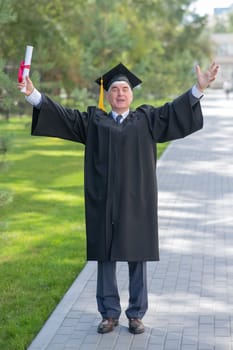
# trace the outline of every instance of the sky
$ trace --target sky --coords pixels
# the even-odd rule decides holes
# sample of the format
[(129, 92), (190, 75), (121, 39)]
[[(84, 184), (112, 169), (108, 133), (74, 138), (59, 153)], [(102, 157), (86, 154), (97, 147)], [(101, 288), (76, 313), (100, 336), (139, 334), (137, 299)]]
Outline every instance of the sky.
[(202, 15), (207, 14), (213, 14), (213, 12), (214, 8), (219, 7), (223, 8), (225, 7), (229, 7), (232, 3), (233, 5), (233, 0), (197, 0), (197, 1), (193, 3), (192, 7), (195, 7), (198, 14)]

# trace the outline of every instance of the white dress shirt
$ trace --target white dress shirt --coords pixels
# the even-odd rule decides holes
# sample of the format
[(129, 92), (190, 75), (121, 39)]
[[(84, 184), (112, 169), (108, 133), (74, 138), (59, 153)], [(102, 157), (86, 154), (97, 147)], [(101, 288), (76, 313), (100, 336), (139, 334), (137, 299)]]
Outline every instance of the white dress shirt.
[[(122, 117), (120, 121), (121, 124), (128, 115), (130, 111), (129, 110), (119, 115), (123, 116)], [(111, 113), (114, 120), (117, 121), (116, 119), (119, 114), (120, 113), (118, 113), (114, 111), (111, 112)]]

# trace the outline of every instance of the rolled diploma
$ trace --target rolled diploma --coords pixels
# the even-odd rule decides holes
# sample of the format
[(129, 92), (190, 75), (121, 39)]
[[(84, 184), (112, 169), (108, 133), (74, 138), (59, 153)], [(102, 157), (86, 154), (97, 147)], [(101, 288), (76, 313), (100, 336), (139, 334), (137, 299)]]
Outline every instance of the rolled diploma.
[[(32, 54), (33, 50), (33, 46), (28, 46), (30, 45), (26, 46), (26, 50), (25, 55), (24, 64), (25, 66), (28, 65), (30, 66), (31, 64)], [(23, 73), (23, 81), (25, 81), (25, 77), (28, 76), (29, 76), (30, 68), (24, 68)], [(21, 92), (25, 92), (26, 90), (26, 85), (25, 87), (21, 89)]]

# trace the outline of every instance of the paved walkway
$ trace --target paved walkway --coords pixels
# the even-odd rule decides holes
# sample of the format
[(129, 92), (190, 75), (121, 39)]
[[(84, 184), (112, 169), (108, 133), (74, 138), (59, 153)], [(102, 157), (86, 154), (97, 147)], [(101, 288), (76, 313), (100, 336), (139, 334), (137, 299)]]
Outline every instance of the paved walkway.
[[(165, 152), (158, 165), (160, 242), (161, 262), (148, 263), (149, 310), (144, 319), (146, 330), (145, 334), (133, 336), (129, 333), (127, 327), (127, 320), (123, 311), (119, 325), (111, 334), (102, 335), (96, 334), (96, 328), (100, 320), (95, 301), (96, 273), (96, 262), (88, 263), (35, 339), (27, 350), (190, 350), (233, 350), (233, 181), (233, 100), (226, 100), (221, 92), (209, 91), (202, 102), (205, 119), (205, 129), (182, 140), (173, 142)], [(123, 310), (126, 306), (128, 295), (127, 289), (128, 281), (127, 263), (118, 263), (118, 278)]]

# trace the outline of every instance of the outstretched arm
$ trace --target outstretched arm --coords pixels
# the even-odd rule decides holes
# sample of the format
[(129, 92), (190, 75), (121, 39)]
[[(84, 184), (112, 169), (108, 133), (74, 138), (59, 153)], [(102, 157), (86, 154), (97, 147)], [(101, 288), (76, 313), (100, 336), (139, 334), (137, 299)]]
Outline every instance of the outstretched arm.
[(214, 81), (216, 78), (218, 72), (219, 66), (214, 62), (213, 62), (207, 71), (203, 72), (202, 71), (199, 65), (196, 66), (197, 85), (197, 88), (202, 92), (204, 92), (205, 89), (209, 87), (210, 83)]

